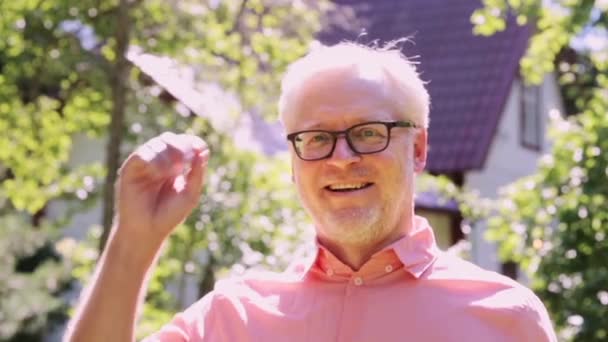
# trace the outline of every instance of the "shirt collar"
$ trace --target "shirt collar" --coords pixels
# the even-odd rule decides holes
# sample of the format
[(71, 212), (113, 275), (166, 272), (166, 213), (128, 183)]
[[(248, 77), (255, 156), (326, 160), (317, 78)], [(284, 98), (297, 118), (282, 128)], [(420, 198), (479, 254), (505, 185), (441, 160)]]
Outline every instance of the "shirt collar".
[[(428, 222), (425, 218), (418, 216), (414, 216), (414, 224), (410, 232), (405, 236), (386, 247), (372, 256), (372, 259), (379, 258), (388, 260), (392, 258), (396, 258), (406, 271), (416, 278), (418, 278), (431, 266), (436, 259), (439, 251), (435, 241), (434, 233)], [(316, 266), (330, 265), (337, 273), (350, 268), (341, 262), (328, 250), (317, 241), (316, 246), (313, 253), (298, 262), (291, 270), (296, 273), (298, 279), (303, 279)]]

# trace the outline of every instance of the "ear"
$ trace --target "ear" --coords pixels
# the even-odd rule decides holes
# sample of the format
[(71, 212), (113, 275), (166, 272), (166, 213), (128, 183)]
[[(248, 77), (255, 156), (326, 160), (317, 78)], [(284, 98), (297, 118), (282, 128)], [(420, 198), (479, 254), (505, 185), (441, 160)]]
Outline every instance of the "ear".
[(416, 134), (414, 138), (414, 169), (416, 173), (421, 173), (424, 169), (426, 164), (427, 154), (427, 129), (420, 129)]

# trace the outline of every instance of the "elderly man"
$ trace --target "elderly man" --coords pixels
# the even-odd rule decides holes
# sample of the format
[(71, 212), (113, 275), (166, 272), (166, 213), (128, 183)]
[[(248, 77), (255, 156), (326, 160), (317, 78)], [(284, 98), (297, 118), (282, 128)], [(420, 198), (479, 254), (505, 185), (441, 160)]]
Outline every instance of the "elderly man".
[[(176, 317), (147, 341), (529, 341), (556, 341), (546, 310), (537, 297), (528, 289), (507, 278), (441, 252), (436, 246), (432, 230), (427, 221), (414, 215), (414, 176), (423, 170), (426, 161), (429, 96), (413, 65), (397, 51), (389, 48), (368, 48), (350, 42), (315, 50), (292, 65), (283, 79), (279, 110), (291, 149), (293, 179), (302, 203), (314, 221), (317, 239), (316, 253), (310, 259), (294, 261), (293, 267), (281, 274), (257, 274), (218, 282), (213, 291)], [(68, 334), (73, 341), (132, 341), (138, 299), (143, 295), (145, 279), (162, 243), (176, 225), (184, 219), (199, 199), (209, 152), (204, 142), (197, 137), (165, 133), (140, 147), (123, 164), (117, 189), (118, 203), (115, 225), (91, 287), (87, 290)], [(184, 176), (180, 171), (185, 167), (192, 169)]]

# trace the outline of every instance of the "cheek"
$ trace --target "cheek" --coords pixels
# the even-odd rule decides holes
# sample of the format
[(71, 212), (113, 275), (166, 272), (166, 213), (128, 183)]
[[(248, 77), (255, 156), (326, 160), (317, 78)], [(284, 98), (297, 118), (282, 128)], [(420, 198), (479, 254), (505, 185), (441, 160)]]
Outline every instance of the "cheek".
[(307, 176), (307, 171), (305, 166), (298, 160), (292, 160), (292, 175), (297, 184), (301, 183), (306, 180)]
[(377, 168), (381, 173), (383, 178), (383, 182), (386, 187), (394, 192), (395, 187), (402, 189), (406, 189), (411, 187), (411, 180), (413, 176), (413, 172), (414, 164), (412, 158), (408, 158), (407, 151), (403, 150), (399, 151), (394, 151), (377, 163)]
[(408, 139), (405, 144), (405, 145), (400, 148), (395, 155), (396, 163), (398, 163), (399, 174), (406, 179), (410, 177), (414, 170), (414, 153), (413, 146)]
[[(410, 149), (406, 146), (396, 149), (392, 150), (384, 157), (381, 165), (386, 165), (385, 169), (387, 172), (391, 172), (402, 177), (413, 167), (413, 161), (410, 154)], [(400, 179), (392, 179), (395, 181)]]
[(304, 165), (299, 161), (294, 161), (292, 164), (292, 177), (297, 189), (297, 190), (301, 197), (305, 197), (314, 189), (313, 182), (315, 178), (314, 174), (315, 174), (314, 168), (309, 165)]

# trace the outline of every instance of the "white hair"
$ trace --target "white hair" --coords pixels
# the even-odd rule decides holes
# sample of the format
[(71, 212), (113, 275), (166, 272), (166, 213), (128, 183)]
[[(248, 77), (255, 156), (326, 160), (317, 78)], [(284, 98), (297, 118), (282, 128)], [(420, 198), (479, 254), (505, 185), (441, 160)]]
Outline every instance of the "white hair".
[(291, 64), (283, 78), (281, 86), (281, 94), (278, 106), (280, 120), (285, 124), (285, 120), (293, 101), (297, 98), (297, 94), (303, 84), (314, 77), (326, 72), (346, 69), (354, 71), (358, 77), (379, 82), (386, 87), (400, 112), (399, 114), (404, 119), (409, 120), (422, 127), (428, 128), (430, 99), (427, 91), (413, 63), (396, 48), (396, 41), (381, 47), (371, 47), (352, 42), (342, 42), (332, 46), (321, 46), (312, 50), (305, 56)]

